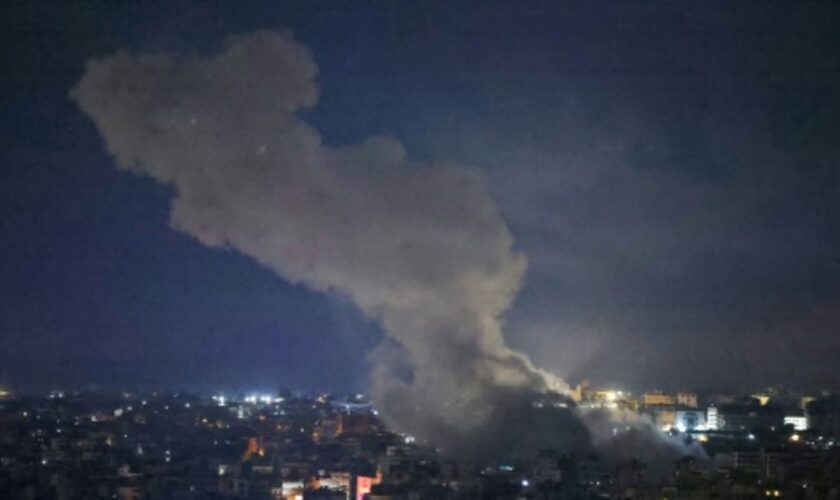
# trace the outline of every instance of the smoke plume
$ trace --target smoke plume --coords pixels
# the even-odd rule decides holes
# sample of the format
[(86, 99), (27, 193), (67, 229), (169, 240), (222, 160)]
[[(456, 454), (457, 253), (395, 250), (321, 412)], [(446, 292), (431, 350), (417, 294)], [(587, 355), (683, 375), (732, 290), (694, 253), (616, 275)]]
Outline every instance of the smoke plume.
[[(533, 397), (566, 392), (564, 382), (534, 367), (526, 356), (505, 346), (500, 321), (521, 284), (527, 260), (512, 248), (513, 239), (488, 193), (482, 172), (457, 165), (420, 163), (409, 160), (400, 142), (387, 137), (372, 137), (357, 146), (335, 148), (325, 146), (318, 132), (298, 117), (299, 111), (317, 104), (317, 68), (308, 49), (285, 33), (261, 32), (229, 39), (221, 53), (207, 57), (117, 54), (90, 62), (71, 96), (93, 120), (120, 169), (150, 177), (172, 189), (170, 225), (211, 247), (232, 248), (247, 255), (291, 282), (349, 297), (364, 313), (380, 323), (389, 338), (373, 354), (372, 394), (384, 417), (397, 429), (447, 445), (454, 451), (484, 452), (486, 447), (511, 448), (514, 443), (475, 446), (474, 434), (506, 424), (533, 427)], [(584, 429), (561, 403), (553, 415), (566, 423), (544, 426), (537, 446), (579, 446), (589, 440)]]

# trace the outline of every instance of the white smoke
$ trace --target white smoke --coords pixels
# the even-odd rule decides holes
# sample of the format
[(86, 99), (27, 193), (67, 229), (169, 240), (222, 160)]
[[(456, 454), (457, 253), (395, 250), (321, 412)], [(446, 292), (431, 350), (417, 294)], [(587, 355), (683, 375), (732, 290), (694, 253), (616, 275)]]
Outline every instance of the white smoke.
[[(136, 56), (122, 53), (90, 62), (71, 96), (95, 123), (118, 166), (172, 187), (171, 225), (210, 246), (232, 248), (255, 259), (289, 281), (346, 295), (366, 314), (381, 323), (390, 340), (374, 353), (373, 395), (392, 425), (424, 438), (467, 435), (496, 416), (510, 414), (499, 406), (521, 394), (565, 393), (565, 383), (533, 367), (528, 357), (505, 346), (500, 320), (521, 285), (526, 259), (512, 248), (513, 240), (488, 192), (482, 172), (456, 165), (411, 162), (399, 141), (375, 136), (354, 147), (331, 148), (324, 145), (317, 131), (300, 119), (297, 112), (317, 103), (316, 68), (308, 49), (285, 33), (262, 32), (230, 39), (222, 53), (207, 57)], [(566, 433), (584, 433), (579, 425)]]

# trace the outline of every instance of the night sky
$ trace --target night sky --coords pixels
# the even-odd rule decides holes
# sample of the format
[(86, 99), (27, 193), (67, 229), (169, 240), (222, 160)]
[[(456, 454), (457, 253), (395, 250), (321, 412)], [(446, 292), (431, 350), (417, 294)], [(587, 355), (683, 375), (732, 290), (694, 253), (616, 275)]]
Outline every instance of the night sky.
[(471, 165), (487, 172), (490, 191), (529, 266), (523, 287), (505, 318), (505, 337), (542, 367), (575, 382), (583, 378), (633, 388), (745, 388), (782, 383), (818, 388), (840, 388), (840, 117), (840, 5), (835, 2), (381, 2), (5, 2), (0, 15), (0, 380), (24, 389), (79, 384), (172, 386), (196, 389), (278, 387), (335, 391), (358, 391), (367, 387), (368, 355), (384, 334), (341, 294), (322, 294), (285, 280), (233, 249), (210, 248), (169, 226), (170, 188), (117, 169), (93, 123), (67, 95), (84, 73), (86, 61), (118, 52), (193, 55), (216, 53), (227, 37), (263, 30), (289, 30), (310, 49), (318, 69), (319, 101), (300, 116), (319, 130), (326, 146), (345, 146), (379, 133), (399, 139), (413, 159)]

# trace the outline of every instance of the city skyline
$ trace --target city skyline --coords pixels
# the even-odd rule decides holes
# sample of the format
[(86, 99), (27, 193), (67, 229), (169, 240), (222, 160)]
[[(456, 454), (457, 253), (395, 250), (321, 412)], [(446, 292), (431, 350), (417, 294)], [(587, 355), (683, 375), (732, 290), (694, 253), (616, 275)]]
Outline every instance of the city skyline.
[(518, 295), (503, 315), (505, 340), (544, 369), (575, 382), (584, 379), (633, 387), (750, 389), (785, 383), (810, 389), (836, 388), (838, 269), (837, 78), (836, 7), (818, 3), (801, 8), (777, 2), (756, 13), (747, 4), (717, 9), (654, 2), (633, 8), (619, 3), (509, 6), (344, 5), (255, 3), (247, 9), (219, 4), (200, 9), (188, 2), (126, 6), (93, 3), (79, 7), (58, 3), (16, 4), (2, 17), (6, 34), (2, 118), (3, 197), (2, 376), (15, 386), (43, 388), (92, 383), (161, 386), (284, 386), (343, 393), (367, 389), (370, 353), (386, 335), (342, 293), (321, 294), (279, 277), (232, 249), (211, 249), (168, 227), (171, 190), (116, 170), (93, 124), (68, 96), (90, 61), (121, 52), (186, 57), (217, 54), (229, 36), (290, 30), (317, 65), (317, 104), (299, 113), (329, 147), (348, 147), (378, 134), (399, 140), (412, 162), (468, 165), (485, 173), (489, 193), (513, 239), (513, 249), (529, 261)]
[(506, 1), (109, 1), (13, 1), (0, 10), (0, 422), (0, 497), (21, 500), (212, 500), (502, 500), (714, 498), (840, 499), (840, 76), (840, 2)]

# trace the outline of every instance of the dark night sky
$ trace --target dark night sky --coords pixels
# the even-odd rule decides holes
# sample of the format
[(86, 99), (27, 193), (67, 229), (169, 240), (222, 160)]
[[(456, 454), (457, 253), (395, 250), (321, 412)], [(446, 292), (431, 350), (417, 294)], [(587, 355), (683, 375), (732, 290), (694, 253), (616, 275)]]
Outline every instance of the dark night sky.
[(168, 227), (168, 189), (115, 169), (92, 123), (67, 96), (89, 60), (119, 51), (188, 54), (213, 52), (228, 35), (286, 28), (310, 48), (319, 67), (320, 101), (304, 115), (330, 145), (350, 144), (376, 133), (400, 138), (413, 158), (455, 161), (487, 169), (492, 193), (530, 266), (526, 282), (506, 320), (508, 342), (530, 354), (538, 364), (575, 381), (582, 377), (634, 387), (740, 387), (778, 383), (837, 388), (840, 381), (840, 68), (840, 6), (835, 2), (481, 2), (443, 2), (431, 7), (424, 2), (165, 2), (6, 2), (0, 14), (0, 378), (27, 387), (82, 383), (165, 384), (191, 387), (288, 387), (345, 391), (365, 387), (366, 355), (382, 334), (349, 303), (290, 284), (236, 252), (208, 248)]

